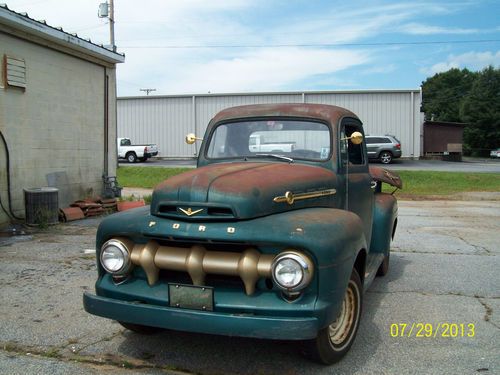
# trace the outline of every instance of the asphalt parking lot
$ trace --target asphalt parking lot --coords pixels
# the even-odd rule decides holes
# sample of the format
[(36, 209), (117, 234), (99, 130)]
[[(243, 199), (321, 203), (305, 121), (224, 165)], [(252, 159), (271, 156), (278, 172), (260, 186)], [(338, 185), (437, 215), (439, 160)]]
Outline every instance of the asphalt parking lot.
[[(10, 374), (167, 373), (238, 374), (492, 374), (500, 373), (500, 234), (500, 201), (400, 201), (399, 226), (392, 249), (390, 272), (386, 277), (377, 279), (365, 295), (362, 321), (357, 338), (349, 354), (337, 365), (325, 368), (301, 357), (299, 346), (292, 343), (194, 334), (169, 331), (146, 337), (127, 331), (112, 321), (88, 315), (82, 308), (82, 294), (84, 290), (92, 290), (96, 272), (94, 256), (88, 252), (94, 247), (94, 234), (99, 220), (94, 219), (60, 225), (26, 236), (0, 240), (1, 284), (0, 327), (0, 373)], [(441, 327), (435, 337), (417, 337), (417, 332), (400, 336), (402, 324), (414, 325), (430, 324), (434, 330)], [(457, 324), (457, 337), (443, 337), (445, 323)]]

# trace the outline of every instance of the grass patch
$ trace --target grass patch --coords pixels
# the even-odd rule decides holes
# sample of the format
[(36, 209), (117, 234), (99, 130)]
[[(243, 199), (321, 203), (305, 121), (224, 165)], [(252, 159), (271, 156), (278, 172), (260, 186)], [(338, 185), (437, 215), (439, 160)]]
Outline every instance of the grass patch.
[[(496, 192), (500, 191), (500, 175), (495, 173), (478, 173), (456, 172), (424, 171), (394, 171), (400, 175), (403, 181), (403, 190), (398, 191), (396, 195), (401, 197), (439, 195), (440, 196), (466, 192)], [(384, 191), (390, 192), (395, 189), (384, 183)]]
[(117, 178), (121, 186), (128, 187), (151, 188), (155, 187), (159, 183), (172, 176), (191, 170), (191, 168), (167, 168), (145, 167), (119, 167), (117, 170)]
[[(437, 196), (443, 196), (466, 192), (500, 192), (500, 174), (492, 173), (440, 172), (442, 171), (396, 171), (401, 177), (403, 181), (403, 190), (398, 191), (396, 195), (400, 197)], [(121, 186), (129, 187), (152, 188), (169, 177), (191, 170), (191, 168), (163, 168), (141, 167), (122, 167), (117, 170), (118, 180)], [(395, 189), (384, 183), (384, 191), (391, 192)], [(147, 204), (150, 197), (144, 197)]]

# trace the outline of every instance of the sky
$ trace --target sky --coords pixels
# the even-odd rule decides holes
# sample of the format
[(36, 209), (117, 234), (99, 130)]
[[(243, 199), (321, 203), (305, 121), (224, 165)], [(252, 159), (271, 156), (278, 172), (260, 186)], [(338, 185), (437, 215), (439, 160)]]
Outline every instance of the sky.
[[(451, 68), (466, 68), (476, 71), (489, 66), (500, 67), (500, 0), (446, 1), (408, 1), (248, 0), (115, 0), (115, 37), (118, 52), (125, 53), (125, 62), (117, 67), (118, 96), (141, 96), (146, 94), (139, 89), (156, 89), (151, 95), (201, 94), (212, 93), (389, 89), (416, 89), (428, 77)], [(109, 21), (97, 17), (99, 4), (105, 0), (3, 0), (11, 10), (28, 13), (31, 17), (73, 33), (97, 43), (109, 44)]]

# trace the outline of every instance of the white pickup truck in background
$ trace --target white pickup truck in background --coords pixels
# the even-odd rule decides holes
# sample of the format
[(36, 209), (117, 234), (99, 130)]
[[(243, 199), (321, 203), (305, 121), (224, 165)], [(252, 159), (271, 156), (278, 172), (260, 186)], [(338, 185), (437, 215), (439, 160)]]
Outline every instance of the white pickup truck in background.
[(265, 142), (263, 136), (259, 134), (252, 134), (250, 137), (249, 151), (253, 152), (274, 153), (276, 152), (289, 153), (293, 151), (295, 147), (295, 142)]
[(149, 158), (158, 155), (158, 148), (156, 144), (131, 145), (131, 140), (128, 138), (117, 138), (118, 159), (126, 159), (129, 163), (133, 163), (137, 161), (145, 162)]

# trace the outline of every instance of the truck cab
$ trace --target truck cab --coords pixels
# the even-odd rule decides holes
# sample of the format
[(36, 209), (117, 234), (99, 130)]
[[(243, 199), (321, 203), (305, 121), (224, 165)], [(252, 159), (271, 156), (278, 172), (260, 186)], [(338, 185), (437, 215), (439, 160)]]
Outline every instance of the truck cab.
[[(116, 320), (128, 328), (140, 332), (158, 328), (227, 335), (300, 341), (310, 357), (324, 364), (331, 364), (340, 360), (350, 348), (358, 330), (364, 292), (377, 274), (382, 276), (388, 272), (390, 245), (397, 223), (397, 203), (394, 195), (382, 193), (382, 181), (401, 189), (402, 183), (398, 176), (381, 168), (369, 167), (362, 123), (354, 113), (340, 107), (310, 104), (278, 104), (234, 107), (219, 112), (210, 122), (201, 145), (196, 169), (173, 177), (155, 187), (150, 207), (113, 215), (102, 222), (97, 234), (98, 277), (95, 294), (84, 293), (84, 305), (87, 312)], [(252, 148), (256, 134), (277, 144), (294, 144), (293, 148), (264, 152)], [(188, 144), (197, 141), (196, 135), (187, 135)]]

